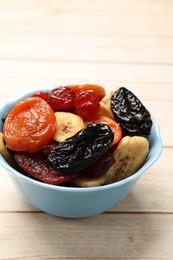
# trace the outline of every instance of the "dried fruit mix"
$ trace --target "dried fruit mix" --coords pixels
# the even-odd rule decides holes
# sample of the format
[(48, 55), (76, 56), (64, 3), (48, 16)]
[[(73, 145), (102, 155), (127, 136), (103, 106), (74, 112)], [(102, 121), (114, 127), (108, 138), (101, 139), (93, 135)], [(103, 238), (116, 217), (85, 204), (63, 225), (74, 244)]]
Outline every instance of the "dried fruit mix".
[(73, 85), (56, 87), (49, 92), (39, 91), (35, 93), (30, 97), (24, 99), (18, 102), (4, 118), (3, 133), (5, 144), (8, 149), (13, 151), (13, 159), (17, 163), (19, 171), (29, 177), (48, 184), (59, 185), (66, 185), (67, 182), (80, 187), (96, 186), (111, 183), (129, 176), (139, 169), (144, 162), (149, 152), (149, 142), (147, 137), (150, 133), (152, 125), (152, 120), (149, 112), (138, 98), (129, 90), (123, 87), (116, 90), (107, 95), (104, 88), (98, 85), (88, 84), (82, 85)]

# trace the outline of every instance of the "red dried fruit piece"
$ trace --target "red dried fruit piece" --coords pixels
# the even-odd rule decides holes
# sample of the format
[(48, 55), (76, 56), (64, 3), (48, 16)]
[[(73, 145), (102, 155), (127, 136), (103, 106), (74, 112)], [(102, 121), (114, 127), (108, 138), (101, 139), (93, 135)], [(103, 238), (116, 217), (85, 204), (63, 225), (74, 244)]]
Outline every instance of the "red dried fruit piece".
[(49, 97), (49, 103), (51, 107), (55, 110), (67, 110), (71, 109), (74, 105), (74, 101), (75, 95), (73, 91), (70, 88), (61, 86), (56, 88), (55, 88), (50, 92)]
[(80, 92), (90, 90), (96, 91), (95, 92), (98, 96), (100, 101), (106, 94), (106, 93), (105, 89), (102, 86), (93, 84), (84, 84), (82, 85), (68, 85), (68, 88), (72, 89), (77, 96)]
[(89, 91), (83, 91), (81, 92), (76, 96), (74, 104), (76, 109), (77, 114), (83, 118), (90, 118), (94, 117), (98, 113), (100, 106), (99, 102), (99, 98), (97, 94), (92, 90), (87, 90)]
[(18, 164), (28, 175), (30, 177), (32, 176), (33, 178), (41, 181), (48, 184), (57, 185), (62, 184), (66, 182), (68, 182), (77, 177), (78, 175), (77, 173), (65, 174), (53, 169), (48, 163), (47, 158), (41, 153), (40, 152), (32, 154), (25, 152), (15, 152), (14, 157), (14, 159)]
[(41, 150), (41, 152), (47, 156), (49, 155), (49, 154), (53, 149), (54, 148), (58, 145), (58, 142), (57, 142), (53, 140), (51, 140), (51, 141), (48, 145), (44, 146)]
[(111, 152), (108, 151), (100, 157), (96, 162), (85, 169), (79, 172), (82, 177), (92, 178), (93, 177), (99, 177), (105, 174), (115, 162), (115, 160)]
[(48, 101), (49, 93), (47, 92), (39, 91), (35, 93), (31, 96), (34, 97), (38, 97), (46, 101)]

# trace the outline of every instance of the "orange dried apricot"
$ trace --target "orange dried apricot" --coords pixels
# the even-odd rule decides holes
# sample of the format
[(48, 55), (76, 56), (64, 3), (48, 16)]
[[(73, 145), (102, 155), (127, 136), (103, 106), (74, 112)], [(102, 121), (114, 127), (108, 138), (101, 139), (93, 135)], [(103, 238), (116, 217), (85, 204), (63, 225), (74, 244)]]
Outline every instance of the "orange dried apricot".
[(53, 111), (49, 104), (44, 100), (38, 97), (28, 97), (18, 102), (11, 110), (8, 114), (4, 124), (3, 131), (5, 141), (8, 148), (15, 151), (24, 151), (32, 153), (39, 151), (43, 147), (49, 143), (53, 137), (55, 133), (56, 127), (56, 119)]

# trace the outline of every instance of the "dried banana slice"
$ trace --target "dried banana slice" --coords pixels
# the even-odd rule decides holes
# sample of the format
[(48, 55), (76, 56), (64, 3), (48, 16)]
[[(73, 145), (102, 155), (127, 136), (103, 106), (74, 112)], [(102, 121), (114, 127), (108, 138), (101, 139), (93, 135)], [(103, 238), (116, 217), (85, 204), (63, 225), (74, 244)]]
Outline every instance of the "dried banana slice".
[(15, 166), (15, 163), (11, 155), (8, 151), (5, 145), (4, 141), (4, 137), (2, 132), (0, 132), (0, 152), (7, 162), (13, 167)]
[(84, 178), (80, 177), (75, 179), (72, 181), (74, 185), (78, 186), (79, 187), (91, 187), (100, 186), (104, 184), (105, 182), (105, 175), (103, 175), (99, 177), (88, 178)]
[(111, 93), (107, 95), (100, 100), (100, 109), (98, 114), (104, 116), (106, 116), (114, 120), (114, 116), (113, 114), (110, 106), (111, 98), (114, 92), (118, 90), (121, 87), (117, 87), (117, 88), (110, 92)]
[(136, 172), (143, 164), (149, 152), (149, 142), (145, 137), (137, 136), (129, 137), (131, 136), (127, 136), (123, 138), (122, 138), (118, 145), (116, 147), (113, 153), (114, 159), (115, 157), (115, 162), (114, 164), (105, 175), (105, 184), (107, 184), (115, 182), (121, 180), (130, 176)]
[(54, 138), (55, 141), (62, 142), (68, 138), (72, 137), (73, 136), (79, 131), (85, 127), (85, 125), (81, 117), (72, 113), (66, 112), (55, 112), (55, 115), (57, 123), (56, 132)]

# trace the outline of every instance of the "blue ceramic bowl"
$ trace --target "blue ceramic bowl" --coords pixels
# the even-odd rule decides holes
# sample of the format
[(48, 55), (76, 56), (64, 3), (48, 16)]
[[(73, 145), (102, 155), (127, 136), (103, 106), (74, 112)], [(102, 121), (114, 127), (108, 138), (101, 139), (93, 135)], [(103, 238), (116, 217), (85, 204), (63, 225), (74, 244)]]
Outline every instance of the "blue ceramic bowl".
[[(142, 175), (142, 174), (154, 164), (161, 154), (162, 150), (162, 142), (158, 124), (154, 121), (149, 139), (150, 145), (150, 152), (143, 166), (133, 175), (125, 179), (115, 183), (97, 187), (84, 188), (56, 186), (43, 183), (32, 179), (23, 175), (14, 169), (6, 162), (4, 158), (0, 155), (0, 163), (5, 168), (9, 175), (17, 190), (27, 202), (44, 212), (57, 216), (73, 218), (87, 217), (102, 213), (119, 204), (128, 194), (136, 182)], [(21, 99), (20, 98), (6, 104), (0, 110), (0, 114), (1, 116), (9, 112), (15, 103)], [(2, 121), (0, 124), (0, 131), (2, 131)], [(33, 93), (30, 93), (22, 97), (30, 96)]]

